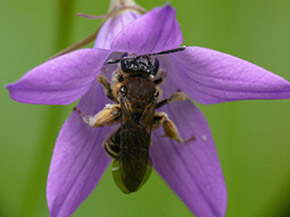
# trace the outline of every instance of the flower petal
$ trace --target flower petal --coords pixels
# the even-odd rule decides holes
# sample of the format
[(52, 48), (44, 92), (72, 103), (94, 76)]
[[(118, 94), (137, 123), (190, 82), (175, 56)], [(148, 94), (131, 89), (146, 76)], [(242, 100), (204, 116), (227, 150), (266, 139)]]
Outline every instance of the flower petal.
[(187, 47), (185, 51), (172, 54), (167, 56), (170, 63), (168, 75), (174, 77), (174, 81), (179, 84), (183, 91), (191, 95), (193, 99), (200, 103), (207, 104), (238, 100), (255, 99), (279, 99), (290, 98), (290, 83), (286, 80), (260, 67), (249, 62), (221, 52), (205, 48), (197, 47)]
[[(48, 205), (51, 217), (63, 217), (70, 216), (82, 202), (91, 192), (94, 189), (106, 168), (110, 162), (110, 158), (107, 157), (103, 149), (102, 143), (104, 142), (105, 138), (111, 130), (107, 127), (99, 128), (94, 128), (90, 127), (83, 122), (80, 116), (77, 112), (73, 112), (64, 124), (61, 130), (56, 143), (51, 163), (47, 184), (47, 197)], [(103, 93), (103, 89), (100, 84), (93, 83), (89, 91), (81, 100), (77, 108), (92, 116), (104, 107), (106, 101)]]
[(87, 91), (92, 81), (96, 76), (96, 74), (100, 69), (109, 55), (110, 51), (99, 49), (82, 49), (48, 61), (31, 70), (23, 76), (20, 80), (13, 84), (7, 85), (8, 90), (10, 91), (10, 95), (13, 100), (25, 103), (40, 104), (68, 104), (75, 101)]
[(125, 10), (125, 11), (121, 13), (116, 16), (109, 18), (104, 24), (100, 30), (96, 39), (94, 46), (96, 48), (110, 49), (112, 42), (115, 37), (125, 26), (133, 21), (139, 17), (140, 15), (141, 14), (134, 10)]
[[(182, 138), (187, 139), (195, 136), (197, 140), (180, 144), (168, 138), (161, 137), (164, 135), (162, 128), (153, 132), (153, 143), (151, 149), (151, 155), (153, 162), (153, 166), (157, 171), (165, 180), (172, 189), (184, 202), (197, 217), (222, 217), (225, 215), (227, 199), (226, 189), (220, 164), (210, 130), (205, 118), (200, 110), (190, 101), (184, 102), (177, 102), (164, 106), (161, 110), (167, 112), (168, 116), (176, 125), (180, 133)], [(165, 85), (164, 90), (165, 98), (172, 90), (172, 86)]]
[(183, 40), (180, 28), (178, 23), (175, 17), (175, 10), (170, 5), (166, 5), (166, 6), (154, 9), (141, 17), (137, 19), (128, 25), (117, 35), (112, 44), (111, 49), (113, 50), (132, 53), (141, 54), (162, 51), (170, 49), (175, 48), (181, 45)]

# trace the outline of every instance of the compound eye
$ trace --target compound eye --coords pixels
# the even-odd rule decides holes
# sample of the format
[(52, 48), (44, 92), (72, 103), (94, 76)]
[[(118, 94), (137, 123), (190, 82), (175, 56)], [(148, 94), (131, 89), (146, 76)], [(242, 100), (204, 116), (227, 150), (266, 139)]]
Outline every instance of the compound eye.
[(122, 85), (119, 90), (119, 92), (120, 92), (122, 96), (126, 96), (127, 92), (127, 89), (125, 85)]
[(128, 63), (128, 60), (126, 59), (122, 60), (121, 61), (121, 67), (124, 72), (127, 72), (128, 71), (127, 67)]
[(155, 98), (153, 99), (158, 99), (159, 95), (159, 93), (156, 89), (153, 96)]

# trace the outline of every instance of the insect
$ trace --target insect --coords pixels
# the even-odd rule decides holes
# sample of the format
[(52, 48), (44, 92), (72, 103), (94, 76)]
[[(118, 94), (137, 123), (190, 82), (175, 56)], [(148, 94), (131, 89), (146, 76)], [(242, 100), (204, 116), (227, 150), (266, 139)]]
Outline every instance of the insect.
[(185, 140), (181, 138), (175, 125), (164, 112), (156, 112), (155, 110), (169, 103), (176, 101), (182, 101), (189, 98), (185, 93), (178, 91), (168, 98), (158, 102), (160, 90), (158, 86), (161, 84), (165, 77), (165, 72), (159, 70), (159, 62), (156, 56), (170, 53), (184, 51), (184, 47), (178, 48), (157, 53), (135, 56), (137, 55), (125, 55), (119, 59), (112, 60), (108, 60), (106, 64), (118, 64), (118, 68), (113, 73), (111, 82), (103, 75), (99, 75), (97, 79), (104, 88), (107, 97), (113, 101), (113, 104), (108, 104), (99, 112), (94, 116), (88, 116), (78, 109), (74, 108), (82, 117), (85, 123), (92, 127), (100, 127), (120, 123), (120, 127), (107, 138), (104, 144), (105, 153), (113, 159), (112, 168), (113, 177), (116, 184), (124, 193), (129, 193), (137, 191), (148, 179), (152, 170), (152, 163), (149, 154), (149, 150), (151, 142), (151, 131), (162, 125), (166, 136), (180, 143), (184, 143), (190, 140), (195, 140), (194, 136)]

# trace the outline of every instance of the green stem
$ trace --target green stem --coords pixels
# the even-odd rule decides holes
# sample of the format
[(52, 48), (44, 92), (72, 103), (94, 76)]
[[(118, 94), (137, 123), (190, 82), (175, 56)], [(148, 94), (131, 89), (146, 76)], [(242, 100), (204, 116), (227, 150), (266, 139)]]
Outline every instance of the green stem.
[[(42, 128), (40, 131), (38, 151), (37, 149), (36, 151), (34, 163), (25, 188), (21, 206), (19, 212), (19, 216), (26, 217), (33, 217), (40, 216), (41, 210), (44, 206), (45, 202), (46, 182), (49, 166), (50, 161), (54, 145), (57, 135), (61, 125), (60, 120), (62, 115), (63, 107), (59, 106), (47, 106), (45, 113)], [(59, 12), (58, 25), (56, 30), (57, 32), (55, 51), (59, 51), (68, 45), (71, 33), (73, 12), (73, 7), (75, 0), (58, 0)]]

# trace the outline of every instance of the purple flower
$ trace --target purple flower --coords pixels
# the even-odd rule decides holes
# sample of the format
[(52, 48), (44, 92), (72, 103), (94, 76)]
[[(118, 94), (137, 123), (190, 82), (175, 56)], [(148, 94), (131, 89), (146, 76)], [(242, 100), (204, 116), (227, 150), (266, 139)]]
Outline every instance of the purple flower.
[[(78, 108), (90, 115), (94, 115), (103, 108), (105, 104), (109, 102), (105, 95), (102, 87), (96, 80), (97, 75), (101, 70), (108, 76), (115, 70), (115, 66), (105, 64), (109, 56), (119, 57), (126, 52), (138, 54), (143, 54), (162, 51), (179, 47), (183, 41), (180, 28), (175, 18), (175, 10), (168, 5), (160, 8), (156, 8), (144, 15), (137, 18), (138, 14), (130, 11), (124, 12), (123, 18), (117, 17), (114, 21), (107, 21), (99, 34), (93, 49), (82, 49), (59, 57), (49, 61), (31, 70), (15, 83), (7, 86), (10, 92), (11, 98), (19, 102), (41, 104), (69, 104), (81, 98)], [(160, 129), (152, 132), (152, 143), (150, 154), (153, 161), (153, 167), (164, 179), (172, 189), (184, 202), (197, 217), (220, 217), (225, 216), (227, 199), (225, 183), (217, 154), (208, 124), (201, 111), (190, 101), (169, 103), (162, 109), (176, 125), (182, 137), (188, 138), (195, 134), (196, 140), (184, 144), (180, 144), (168, 138), (162, 137), (163, 133)], [(260, 67), (230, 55), (209, 49), (198, 47), (188, 47), (183, 51), (158, 57), (162, 69), (166, 70), (167, 78), (161, 86), (163, 90), (163, 98), (168, 97), (178, 89), (190, 95), (194, 101), (204, 104), (210, 104), (236, 100), (257, 99), (281, 99), (290, 98), (290, 83), (284, 79)], [(63, 125), (56, 143), (51, 163), (47, 185), (47, 199), (51, 217), (62, 217), (71, 215), (95, 187), (111, 160), (105, 153), (102, 145), (105, 139), (112, 131), (111, 127), (93, 128), (85, 124), (78, 113), (73, 112)]]

